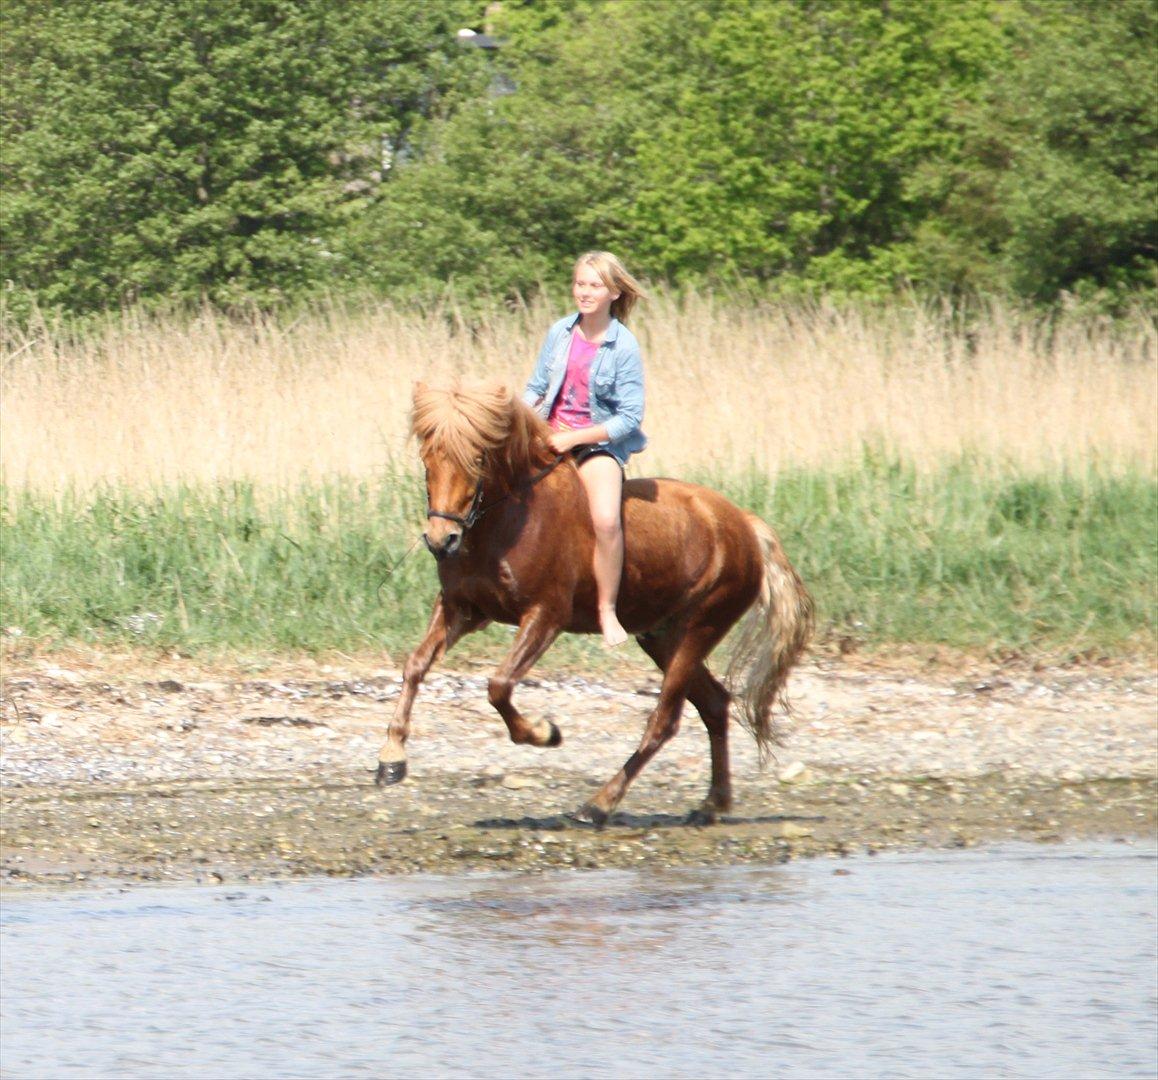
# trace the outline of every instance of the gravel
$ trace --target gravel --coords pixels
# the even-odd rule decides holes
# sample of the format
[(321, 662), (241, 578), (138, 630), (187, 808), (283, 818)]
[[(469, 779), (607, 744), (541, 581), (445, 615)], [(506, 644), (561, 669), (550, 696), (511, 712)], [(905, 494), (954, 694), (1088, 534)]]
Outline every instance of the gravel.
[(704, 727), (689, 707), (680, 732), (634, 783), (610, 827), (598, 834), (563, 817), (620, 767), (636, 744), (659, 687), (658, 674), (628, 659), (611, 675), (546, 674), (525, 680), (515, 699), (527, 715), (551, 717), (564, 731), (564, 744), (553, 751), (514, 746), (486, 700), (486, 674), (450, 670), (431, 675), (419, 693), (409, 748), (410, 780), (396, 788), (375, 789), (371, 779), (401, 678), (396, 670), (300, 661), (254, 675), (169, 661), (95, 657), (69, 661), (6, 660), (0, 731), (4, 809), (0, 871), (11, 882), (166, 879), (217, 880), (298, 874), (737, 862), (918, 845), (957, 846), (1015, 837), (1057, 841), (1072, 836), (1151, 835), (1155, 826), (1158, 680), (1152, 667), (1138, 664), (1045, 668), (987, 665), (959, 657), (868, 662), (822, 658), (803, 665), (790, 682), (794, 709), (777, 762), (761, 772), (753, 740), (734, 726), (731, 741), (736, 812), (720, 825), (700, 829), (683, 822), (708, 789), (708, 755)]

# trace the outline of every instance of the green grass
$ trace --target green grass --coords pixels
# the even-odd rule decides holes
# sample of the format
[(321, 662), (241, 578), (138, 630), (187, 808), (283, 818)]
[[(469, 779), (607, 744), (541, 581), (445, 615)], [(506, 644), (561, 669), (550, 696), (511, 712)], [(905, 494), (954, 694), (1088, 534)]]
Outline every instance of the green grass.
[[(145, 495), (125, 489), (47, 496), (10, 488), (2, 491), (3, 545), (0, 590), (3, 626), (21, 629), (21, 640), (49, 649), (80, 644), (175, 648), (191, 656), (244, 652), (270, 653), (383, 651), (399, 660), (420, 637), (437, 587), (433, 562), (416, 541), (424, 493), (417, 477), (402, 473), (371, 483), (349, 480), (275, 492), (243, 484), (172, 488)], [(964, 461), (929, 476), (870, 454), (847, 470), (700, 478), (772, 522), (817, 601), (820, 633), (877, 647), (905, 643), (931, 643), (996, 652), (1134, 652), (1154, 647), (1158, 553), (1158, 494), (1151, 478), (1140, 475), (994, 475), (990, 468)], [(510, 631), (498, 627), (458, 646), (463, 655), (492, 655), (505, 647)], [(595, 655), (591, 644), (557, 647), (556, 660)]]
[(869, 455), (857, 468), (839, 472), (782, 474), (774, 486), (760, 475), (717, 485), (777, 526), (788, 551), (817, 600), (820, 626), (827, 635), (847, 636), (867, 644), (934, 643), (996, 652), (1019, 651), (1077, 654), (1088, 650), (1137, 651), (1154, 646), (1158, 581), (1158, 493), (1152, 480), (1140, 475), (998, 475), (965, 461), (928, 475)]

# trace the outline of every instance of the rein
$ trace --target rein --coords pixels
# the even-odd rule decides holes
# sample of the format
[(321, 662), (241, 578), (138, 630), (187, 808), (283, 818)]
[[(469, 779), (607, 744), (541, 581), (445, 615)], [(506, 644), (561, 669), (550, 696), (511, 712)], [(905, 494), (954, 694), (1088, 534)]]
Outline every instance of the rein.
[[(471, 529), (481, 517), (510, 497), (514, 491), (509, 491), (488, 504), (483, 505), (484, 487), (480, 476), (470, 507), (465, 515), (457, 515), (427, 506), (427, 518), (435, 517), (449, 520), (461, 526), (464, 533)], [(565, 455), (558, 455), (555, 460), (529, 478), (520, 482), (520, 487), (530, 488), (551, 473), (565, 459)]]

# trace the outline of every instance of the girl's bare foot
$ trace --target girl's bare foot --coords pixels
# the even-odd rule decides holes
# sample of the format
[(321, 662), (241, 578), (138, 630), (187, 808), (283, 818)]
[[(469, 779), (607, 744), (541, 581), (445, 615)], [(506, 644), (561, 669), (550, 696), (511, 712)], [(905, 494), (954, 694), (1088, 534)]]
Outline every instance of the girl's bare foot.
[(600, 619), (604, 648), (613, 649), (619, 647), (627, 641), (629, 636), (618, 620), (614, 608), (600, 609)]

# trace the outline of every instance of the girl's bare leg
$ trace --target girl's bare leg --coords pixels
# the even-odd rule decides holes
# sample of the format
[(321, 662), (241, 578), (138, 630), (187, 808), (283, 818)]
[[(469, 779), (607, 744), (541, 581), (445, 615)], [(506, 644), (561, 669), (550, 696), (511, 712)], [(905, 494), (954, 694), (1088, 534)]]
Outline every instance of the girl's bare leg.
[(605, 645), (611, 648), (620, 645), (629, 638), (616, 615), (616, 603), (623, 566), (624, 548), (621, 514), (623, 472), (617, 461), (606, 455), (597, 455), (587, 459), (578, 469), (588, 497), (595, 535), (594, 574), (597, 590), (598, 615)]

